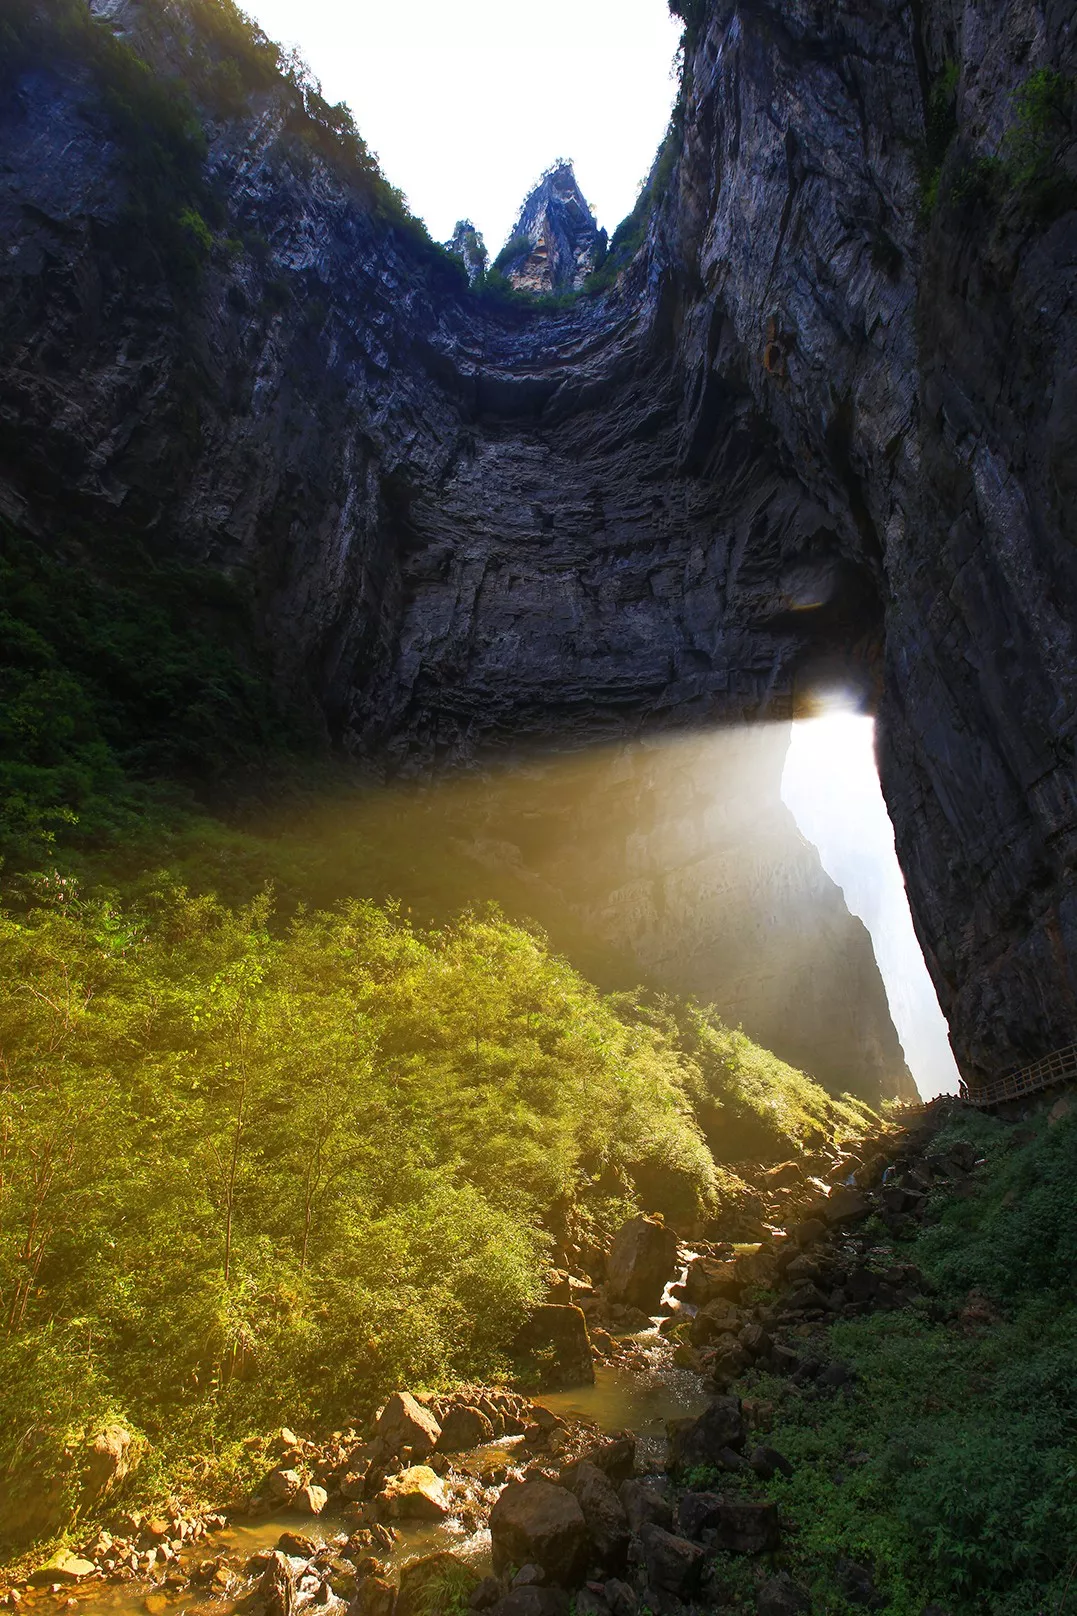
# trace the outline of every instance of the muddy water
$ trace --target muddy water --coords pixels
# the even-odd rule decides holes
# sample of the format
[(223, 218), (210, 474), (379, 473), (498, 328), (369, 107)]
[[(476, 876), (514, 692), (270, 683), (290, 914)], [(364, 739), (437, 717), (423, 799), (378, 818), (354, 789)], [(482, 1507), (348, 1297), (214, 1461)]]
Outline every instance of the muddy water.
[[(700, 1412), (706, 1403), (699, 1378), (672, 1363), (672, 1348), (652, 1329), (635, 1338), (641, 1351), (630, 1366), (596, 1366), (596, 1384), (542, 1395), (541, 1400), (557, 1416), (586, 1418), (608, 1432), (628, 1429), (636, 1432), (640, 1457), (659, 1464), (663, 1456), (666, 1420)], [(64, 1611), (90, 1616), (226, 1616), (248, 1583), (216, 1595), (188, 1586), (174, 1592), (148, 1581), (115, 1583), (94, 1580), (57, 1596), (45, 1590), (27, 1593), (21, 1610), (52, 1616)], [(299, 1531), (319, 1545), (343, 1547), (351, 1530), (344, 1519), (328, 1514), (318, 1518), (282, 1511), (250, 1520), (236, 1519), (224, 1530), (201, 1541), (181, 1563), (181, 1570), (221, 1554), (246, 1556), (275, 1547), (283, 1530)], [(391, 1554), (382, 1556), (395, 1572), (414, 1559), (446, 1548), (472, 1561), (481, 1573), (489, 1567), (489, 1531), (468, 1529), (458, 1518), (438, 1523), (398, 1522), (399, 1536)], [(457, 1468), (479, 1479), (501, 1480), (518, 1475), (525, 1456), (520, 1451), (520, 1438), (506, 1438), (461, 1456)], [(318, 1607), (331, 1615), (343, 1616), (343, 1605)]]

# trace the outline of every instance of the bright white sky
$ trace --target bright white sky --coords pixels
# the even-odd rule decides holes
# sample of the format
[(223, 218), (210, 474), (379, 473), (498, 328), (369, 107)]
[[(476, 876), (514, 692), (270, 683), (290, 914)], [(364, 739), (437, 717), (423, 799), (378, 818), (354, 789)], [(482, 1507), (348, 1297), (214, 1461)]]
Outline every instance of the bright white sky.
[(632, 207), (667, 126), (676, 88), (671, 71), (681, 27), (668, 13), (666, 0), (544, 0), (536, 7), (505, 0), (408, 0), (240, 0), (241, 5), (277, 43), (298, 46), (331, 102), (346, 101), (389, 181), (400, 188), (438, 241), (448, 239), (458, 218), (471, 217), (495, 256), (509, 233), (526, 194), (545, 168), (560, 156), (573, 160), (581, 187), (603, 225), (611, 232)]
[(791, 744), (782, 783), (782, 795), (804, 835), (818, 847), (825, 870), (842, 889), (849, 909), (863, 921), (870, 933), (895, 1024), (909, 1065), (924, 1098), (957, 1090), (958, 1077), (945, 1022), (916, 937), (875, 762), (872, 719), (839, 710), (829, 715), (793, 723)]

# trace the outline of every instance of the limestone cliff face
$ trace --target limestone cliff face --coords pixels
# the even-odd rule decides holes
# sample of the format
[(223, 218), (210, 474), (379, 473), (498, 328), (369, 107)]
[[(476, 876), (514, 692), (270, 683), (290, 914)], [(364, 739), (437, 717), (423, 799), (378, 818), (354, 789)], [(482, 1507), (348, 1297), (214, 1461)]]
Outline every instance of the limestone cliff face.
[[(922, 6), (709, 1), (689, 31), (682, 148), (641, 250), (610, 291), (554, 313), (499, 308), (470, 294), (307, 138), (294, 88), (262, 86), (234, 109), (206, 108), (207, 174), (220, 210), (196, 287), (180, 291), (161, 252), (134, 249), (125, 223), (138, 172), (89, 69), (59, 54), (22, 69), (0, 105), (0, 395), (3, 510), (44, 543), (71, 521), (115, 524), (243, 579), (286, 683), (337, 742), (395, 774), (662, 729), (785, 718), (816, 689), (840, 679), (878, 710), (884, 783), (916, 921), (963, 1066), (972, 1078), (1077, 1037), (1073, 610), (1077, 594), (1071, 490), (1077, 408), (1071, 81), (1075, 45), (1068, 6), (926, 0)], [(179, 0), (107, 0), (111, 25), (163, 70), (186, 75), (201, 44)], [(664, 958), (678, 946), (658, 922), (654, 884), (638, 901), (640, 947)], [(1052, 104), (1029, 114), (1029, 86)]]
[(572, 163), (561, 161), (547, 171), (525, 200), (509, 240), (497, 263), (515, 289), (540, 295), (578, 290), (597, 265), (606, 241), (576, 179)]

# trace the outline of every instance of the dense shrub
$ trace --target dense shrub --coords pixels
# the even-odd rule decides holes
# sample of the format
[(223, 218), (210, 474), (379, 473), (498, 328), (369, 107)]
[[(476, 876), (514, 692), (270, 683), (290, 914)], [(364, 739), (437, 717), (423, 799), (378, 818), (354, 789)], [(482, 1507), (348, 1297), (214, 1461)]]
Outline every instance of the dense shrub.
[[(922, 1267), (939, 1285), (939, 1296), (916, 1307), (843, 1323), (830, 1331), (829, 1349), (857, 1372), (856, 1392), (825, 1401), (799, 1395), (777, 1381), (756, 1389), (779, 1399), (778, 1419), (770, 1438), (795, 1464), (793, 1479), (772, 1487), (799, 1529), (796, 1553), (815, 1580), (818, 1610), (845, 1611), (831, 1572), (838, 1554), (871, 1564), (896, 1616), (918, 1616), (928, 1601), (956, 1613), (1026, 1616), (1063, 1607), (1077, 1528), (1074, 1455), (1077, 1450), (1077, 1308), (1073, 1300), (1072, 1187), (1077, 1170), (1077, 1120), (1071, 1117), (1050, 1128), (1043, 1116), (1024, 1136), (989, 1118), (964, 1118), (947, 1137), (971, 1138), (987, 1155), (973, 1197), (936, 1197), (936, 1219), (899, 1256)], [(965, 1312), (971, 1290), (977, 1292), (973, 1311)]]
[(37, 909), (0, 920), (0, 1468), (11, 1496), (63, 1474), (74, 1431), (111, 1414), (133, 1423), (172, 1482), (195, 1455), (221, 1454), (253, 1425), (348, 1416), (401, 1383), (495, 1373), (555, 1240), (603, 1238), (640, 1201), (689, 1218), (716, 1206), (720, 1178), (691, 1110), (692, 1093), (710, 1084), (679, 1045), (675, 1029), (603, 997), (533, 934), (487, 913), (422, 933), (390, 909), (357, 902), (276, 925), (268, 897), (237, 909), (166, 886), (138, 908), (82, 899), (70, 879), (42, 878)]

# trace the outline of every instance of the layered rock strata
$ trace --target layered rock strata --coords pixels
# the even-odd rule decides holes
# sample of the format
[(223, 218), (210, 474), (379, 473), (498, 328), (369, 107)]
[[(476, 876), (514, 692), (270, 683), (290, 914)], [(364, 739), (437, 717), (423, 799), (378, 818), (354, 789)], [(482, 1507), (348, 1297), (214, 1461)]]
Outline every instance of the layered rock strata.
[[(963, 1067), (971, 1079), (1070, 1041), (1077, 1031), (1072, 621), (1077, 590), (1069, 493), (1077, 429), (1072, 118), (1073, 32), (1065, 5), (779, 5), (709, 3), (689, 29), (682, 148), (641, 250), (613, 289), (553, 314), (496, 308), (445, 274), (304, 136), (294, 86), (260, 87), (230, 111), (204, 106), (210, 182), (223, 210), (196, 287), (180, 292), (159, 252), (133, 250), (127, 222), (137, 171), (90, 69), (61, 53), (21, 69), (0, 109), (2, 508), (43, 543), (73, 520), (111, 523), (243, 579), (286, 686), (302, 691), (331, 738), (399, 775), (542, 744), (619, 739), (647, 728), (785, 718), (820, 685), (849, 683), (878, 711), (883, 779), (915, 919)], [(214, 52), (180, 6), (94, 0), (111, 25), (161, 70), (189, 76), (192, 52)]]

